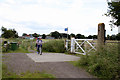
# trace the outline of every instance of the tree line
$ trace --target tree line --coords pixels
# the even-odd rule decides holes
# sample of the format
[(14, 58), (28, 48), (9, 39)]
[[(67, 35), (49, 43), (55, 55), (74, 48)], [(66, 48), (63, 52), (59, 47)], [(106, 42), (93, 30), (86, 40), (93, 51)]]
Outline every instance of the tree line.
[(16, 30), (14, 29), (8, 29), (2, 26), (1, 30), (2, 32), (1, 37), (6, 38), (18, 38), (18, 34)]
[[(53, 31), (55, 32), (52, 32), (49, 34), (48, 35), (44, 34), (41, 35), (36, 33), (32, 34), (29, 34), (29, 36), (31, 36), (36, 37), (34, 38), (41, 36), (44, 40), (47, 36), (54, 37), (56, 39), (61, 39), (66, 38), (70, 39), (71, 37), (75, 37), (77, 39), (97, 39), (97, 35), (92, 35), (86, 36), (81, 34), (77, 34), (75, 35), (74, 33), (68, 34), (64, 33), (60, 33), (57, 31)], [(4, 27), (2, 27), (1, 30), (2, 30), (2, 34), (1, 37), (6, 38), (18, 38), (19, 37), (17, 31), (14, 29), (8, 29)], [(109, 36), (111, 35), (107, 35), (106, 39), (109, 40), (120, 40), (120, 32), (119, 34), (113, 35)], [(23, 33), (22, 36), (27, 36), (28, 34), (27, 33)]]
[[(44, 34), (41, 35), (36, 33), (32, 34), (28, 34), (31, 35), (34, 37), (39, 37), (40, 36), (44, 39), (48, 36), (52, 37), (56, 39), (61, 39), (66, 38), (71, 39), (69, 38), (74, 37), (78, 39), (87, 39), (85, 38), (93, 39), (97, 39), (97, 35), (90, 35), (87, 37), (83, 36), (85, 35), (80, 34), (76, 34), (76, 35), (72, 33), (71, 34), (61, 33), (57, 32), (59, 31), (56, 31), (52, 32), (49, 34), (48, 35)], [(24, 36), (29, 35), (25, 33), (24, 32), (22, 36)]]

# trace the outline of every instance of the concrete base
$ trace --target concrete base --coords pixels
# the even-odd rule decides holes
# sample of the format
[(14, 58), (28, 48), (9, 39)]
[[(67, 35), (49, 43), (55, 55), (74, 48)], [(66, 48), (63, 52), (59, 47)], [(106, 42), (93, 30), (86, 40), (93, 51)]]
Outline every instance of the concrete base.
[(58, 62), (71, 61), (76, 61), (80, 59), (80, 57), (75, 56), (71, 55), (67, 55), (63, 53), (44, 53), (41, 55), (40, 55), (36, 53), (27, 53), (27, 56), (33, 60), (35, 62)]

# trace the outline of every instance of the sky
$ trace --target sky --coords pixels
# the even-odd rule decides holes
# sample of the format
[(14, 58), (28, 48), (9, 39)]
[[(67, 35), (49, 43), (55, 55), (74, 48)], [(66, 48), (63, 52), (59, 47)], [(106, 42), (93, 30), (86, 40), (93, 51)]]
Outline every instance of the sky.
[(106, 33), (107, 34), (111, 35), (112, 34), (116, 34), (118, 33), (118, 29), (119, 28), (115, 27), (112, 32), (109, 23), (109, 22), (111, 18), (109, 17), (104, 16), (104, 15), (107, 11), (107, 0), (0, 0), (0, 28), (3, 26), (8, 29), (15, 29), (18, 33), (20, 37), (23, 33), (31, 34), (35, 33), (42, 34), (49, 34), (50, 32), (57, 31), (61, 33), (66, 33), (64, 30), (64, 28), (68, 27), (68, 33), (71, 34), (71, 33), (78, 34), (82, 34), (86, 36), (91, 35), (97, 35), (98, 25), (100, 23), (105, 23)]

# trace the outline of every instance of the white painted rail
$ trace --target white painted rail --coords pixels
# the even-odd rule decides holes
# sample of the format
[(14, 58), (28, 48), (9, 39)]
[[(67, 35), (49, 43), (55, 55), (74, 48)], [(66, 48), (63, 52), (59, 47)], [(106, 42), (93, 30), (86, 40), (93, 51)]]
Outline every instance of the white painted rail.
[[(83, 55), (86, 55), (87, 52), (90, 52), (91, 50), (96, 50), (95, 46), (91, 43), (89, 41), (93, 41), (94, 39), (75, 39), (75, 38), (71, 38), (71, 49), (70, 49), (71, 53), (83, 54)], [(88, 51), (86, 51), (86, 49), (85, 50), (82, 48), (82, 46), (84, 43), (87, 42), (87, 44), (89, 44), (90, 45), (91, 49), (88, 50)], [(81, 52), (78, 52), (78, 49), (82, 50), (82, 53)], [(79, 44), (79, 42), (78, 41), (83, 41), (82, 43)], [(76, 47), (75, 46), (76, 45)], [(86, 47), (85, 48), (86, 48)], [(75, 48), (76, 48), (76, 49)]]

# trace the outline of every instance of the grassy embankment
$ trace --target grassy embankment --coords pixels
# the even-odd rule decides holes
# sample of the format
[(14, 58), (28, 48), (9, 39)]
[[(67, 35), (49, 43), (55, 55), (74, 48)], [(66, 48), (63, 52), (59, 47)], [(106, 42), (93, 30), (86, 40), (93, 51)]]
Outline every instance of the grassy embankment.
[(120, 53), (119, 49), (120, 43), (107, 43), (106, 45), (101, 48), (98, 48), (100, 49), (94, 52), (91, 52), (86, 55), (82, 55), (79, 61), (75, 62), (71, 62), (76, 66), (78, 66), (84, 68), (90, 73), (98, 77), (99, 78), (101, 78), (107, 80), (118, 80), (116, 79), (120, 78), (119, 72), (120, 70), (120, 66), (119, 68), (120, 61), (119, 56), (120, 56), (119, 52)]

